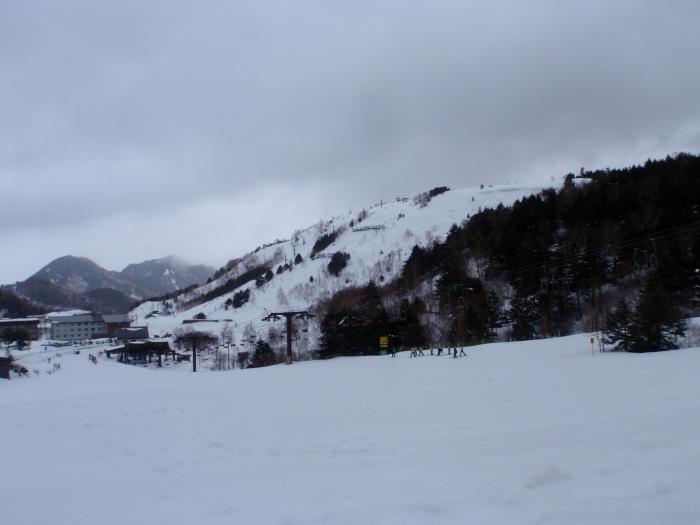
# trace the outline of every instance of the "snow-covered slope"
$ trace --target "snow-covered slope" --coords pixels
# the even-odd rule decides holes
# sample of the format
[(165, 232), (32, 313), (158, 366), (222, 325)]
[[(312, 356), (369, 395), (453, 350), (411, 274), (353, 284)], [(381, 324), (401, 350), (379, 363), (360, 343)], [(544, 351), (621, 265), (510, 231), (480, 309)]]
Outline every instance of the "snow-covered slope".
[(586, 333), (564, 338), (471, 347), (468, 357), (365, 357), (306, 362), (251, 370), (192, 374), (187, 363), (158, 371), (104, 360), (93, 366), (85, 352), (64, 354), (59, 372), (0, 382), (0, 441), (6, 451), (0, 476), (4, 523), (62, 525), (143, 523), (194, 524), (456, 524), (647, 524), (684, 525), (700, 523), (700, 415), (700, 348), (649, 354), (592, 354)]
[[(291, 234), (289, 239), (265, 246), (240, 258), (237, 265), (217, 279), (167, 302), (146, 302), (131, 312), (137, 324), (148, 324), (152, 334), (171, 333), (184, 320), (202, 312), (209, 319), (231, 319), (235, 335), (240, 340), (243, 329), (248, 323), (259, 335), (268, 328), (261, 320), (269, 311), (310, 308), (320, 300), (347, 286), (364, 285), (371, 278), (379, 284), (390, 281), (399, 274), (414, 245), (426, 245), (439, 238), (443, 238), (452, 224), (459, 224), (481, 208), (511, 203), (520, 198), (540, 191), (543, 187), (523, 185), (503, 185), (494, 187), (457, 189), (435, 196), (424, 206), (407, 197), (361, 209), (351, 210)], [(250, 289), (251, 300), (241, 308), (227, 310), (224, 303), (234, 294), (233, 290), (197, 306), (182, 309), (182, 305), (195, 301), (228, 281), (261, 264), (270, 266), (275, 274), (274, 278), (257, 289), (253, 280), (240, 286), (238, 290)], [(327, 271), (330, 255), (338, 250), (350, 254), (348, 265), (337, 278)], [(313, 245), (320, 235), (337, 232), (337, 239), (314, 259), (310, 257)], [(277, 268), (286, 263), (292, 266), (291, 270), (276, 274)], [(296, 254), (301, 254), (304, 262), (293, 266)]]

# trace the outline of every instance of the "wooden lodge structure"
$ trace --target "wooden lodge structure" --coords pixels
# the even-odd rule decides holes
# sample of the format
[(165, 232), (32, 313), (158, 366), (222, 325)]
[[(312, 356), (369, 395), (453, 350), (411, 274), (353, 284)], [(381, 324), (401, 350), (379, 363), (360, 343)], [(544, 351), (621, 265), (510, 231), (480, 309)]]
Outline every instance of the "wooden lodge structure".
[(149, 341), (149, 331), (147, 326), (137, 326), (135, 327), (125, 327), (116, 329), (114, 336), (120, 344), (125, 344), (131, 342)]
[(112, 359), (113, 354), (118, 354), (118, 361), (127, 364), (136, 362), (141, 363), (150, 363), (157, 358), (159, 368), (163, 366), (163, 357), (166, 361), (169, 357), (174, 361), (179, 362), (183, 360), (177, 352), (171, 348), (167, 341), (147, 341), (126, 341), (123, 346), (110, 349), (105, 351), (106, 358)]
[(40, 332), (39, 328), (40, 324), (40, 319), (37, 317), (33, 317), (29, 318), (7, 319), (0, 319), (0, 334), (6, 330), (16, 330), (20, 329), (26, 331), (31, 340), (38, 340), (40, 337)]

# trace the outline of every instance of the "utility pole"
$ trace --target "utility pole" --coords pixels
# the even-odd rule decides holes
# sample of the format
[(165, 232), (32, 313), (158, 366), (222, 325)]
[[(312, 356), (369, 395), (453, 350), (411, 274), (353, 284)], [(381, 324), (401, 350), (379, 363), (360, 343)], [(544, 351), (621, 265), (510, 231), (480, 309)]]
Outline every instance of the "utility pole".
[(287, 341), (286, 360), (286, 364), (292, 364), (292, 321), (294, 318), (301, 319), (313, 318), (314, 316), (306, 311), (289, 311), (285, 312), (274, 312), (263, 318), (262, 321), (269, 321), (278, 320), (284, 317), (286, 321)]

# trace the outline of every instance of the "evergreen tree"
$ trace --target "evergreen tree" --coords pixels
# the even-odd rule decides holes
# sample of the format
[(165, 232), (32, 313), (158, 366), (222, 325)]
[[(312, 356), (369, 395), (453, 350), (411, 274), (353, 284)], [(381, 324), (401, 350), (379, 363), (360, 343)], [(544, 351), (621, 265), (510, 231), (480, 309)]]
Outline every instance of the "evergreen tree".
[(333, 254), (329, 263), (327, 267), (329, 272), (333, 275), (337, 277), (341, 272), (347, 265), (347, 262), (350, 257), (348, 253), (338, 251)]
[(361, 315), (364, 320), (363, 338), (363, 345), (366, 352), (373, 353), (378, 351), (379, 337), (389, 335), (391, 331), (391, 324), (387, 313), (381, 300), (379, 290), (374, 281), (370, 280), (365, 288), (362, 303), (362, 310)]
[(353, 309), (349, 307), (344, 307), (337, 311), (330, 310), (323, 318), (321, 322), (321, 332), (320, 345), (324, 357), (360, 355), (365, 352), (367, 343), (365, 334), (367, 325), (362, 317)]
[(687, 293), (688, 299), (687, 303), (690, 308), (695, 309), (700, 308), (700, 230), (697, 230), (692, 242), (692, 247), (690, 251), (690, 262), (687, 274), (688, 274), (688, 288)]
[(255, 349), (251, 359), (251, 363), (249, 367), (250, 368), (264, 367), (276, 364), (277, 360), (273, 350), (267, 342), (263, 340), (258, 340), (256, 343)]
[(512, 300), (508, 315), (509, 322), (512, 324), (512, 337), (516, 340), (525, 340), (532, 339), (535, 334), (535, 324), (539, 316), (539, 309), (535, 298), (525, 294), (521, 291), (517, 291), (515, 296)]
[(330, 233), (321, 235), (316, 241), (312, 249), (312, 258), (318, 253), (322, 251), (336, 240), (336, 232), (332, 232)]
[(361, 309), (367, 318), (373, 318), (376, 314), (378, 312), (383, 309), (379, 289), (374, 281), (369, 280), (363, 291), (363, 296), (361, 302)]
[(418, 298), (411, 304), (407, 299), (403, 299), (400, 306), (401, 314), (400, 321), (396, 323), (396, 329), (391, 331), (400, 336), (400, 342), (406, 346), (415, 347), (425, 344), (426, 338), (425, 330), (419, 319), (418, 312), (422, 308), (422, 304)]
[(250, 297), (250, 289), (246, 289), (244, 290), (240, 290), (235, 293), (232, 299), (232, 305), (234, 309), (241, 307), (249, 301)]
[(565, 290), (561, 290), (560, 283), (554, 282), (548, 282), (546, 288), (541, 291), (538, 295), (538, 302), (541, 315), (540, 324), (542, 331), (549, 336), (559, 336), (566, 335), (569, 331), (569, 320), (574, 311), (574, 305), (570, 298), (570, 294)]
[[(463, 313), (459, 313), (463, 319), (463, 324), (464, 330), (463, 334), (466, 341), (471, 342), (483, 340), (487, 336), (488, 330), (487, 323), (484, 315), (485, 313), (485, 308), (480, 308), (481, 305), (474, 304), (470, 304), (465, 308)], [(457, 339), (461, 341), (461, 337)]]
[(322, 317), (320, 325), (320, 336), (319, 343), (323, 357), (331, 357), (339, 354), (339, 350), (341, 346), (341, 339), (337, 329), (337, 325), (338, 321), (337, 316), (334, 311), (329, 311)]
[(300, 253), (297, 253), (294, 260), (294, 264), (297, 265), (303, 262), (303, 258)]
[(404, 285), (410, 289), (414, 288), (431, 269), (432, 259), (432, 250), (422, 248), (416, 244), (412, 249), (410, 255), (404, 264), (401, 274)]
[(8, 346), (12, 344), (14, 341), (14, 332), (15, 332), (14, 328), (7, 328), (0, 332), (0, 339), (1, 339), (3, 343), (7, 344)]
[(496, 334), (496, 329), (503, 326), (503, 307), (502, 300), (494, 290), (491, 290), (486, 297), (486, 323), (488, 331), (488, 335), (492, 337)]
[(14, 335), (15, 330), (12, 328), (7, 328), (0, 333), (0, 340), (7, 345), (6, 350), (7, 356), (10, 357), (11, 355), (10, 350), (10, 346), (14, 343), (15, 339), (15, 333)]
[(659, 286), (650, 283), (641, 292), (635, 312), (633, 328), (635, 336), (632, 351), (637, 352), (644, 352), (674, 349), (678, 348), (676, 339), (684, 335), (686, 326), (679, 308), (675, 305), (667, 292)]
[(30, 333), (26, 330), (22, 328), (17, 328), (15, 331), (15, 337), (14, 335), (16, 345), (19, 350), (21, 350), (28, 346), (31, 339)]
[(631, 351), (635, 344), (634, 313), (625, 299), (621, 298), (618, 302), (614, 310), (607, 315), (606, 326), (603, 335), (603, 343), (613, 345), (613, 349), (619, 351)]

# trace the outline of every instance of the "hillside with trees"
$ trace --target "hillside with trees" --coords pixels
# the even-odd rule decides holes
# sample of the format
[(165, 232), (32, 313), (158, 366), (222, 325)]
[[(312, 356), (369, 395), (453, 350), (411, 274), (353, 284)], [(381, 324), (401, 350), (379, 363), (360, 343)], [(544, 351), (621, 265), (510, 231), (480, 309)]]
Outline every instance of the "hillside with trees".
[(4, 315), (11, 318), (14, 317), (22, 317), (44, 313), (44, 309), (22, 297), (15, 294), (9, 290), (0, 288), (0, 318)]
[[(415, 245), (398, 278), (381, 290), (385, 304), (412, 304), (420, 301), (430, 307), (420, 315), (421, 325), (434, 344), (457, 345), (489, 340), (499, 329), (503, 338), (518, 340), (564, 335), (578, 331), (606, 331), (607, 339), (617, 348), (641, 351), (673, 348), (675, 339), (683, 333), (681, 318), (697, 311), (700, 300), (700, 157), (684, 154), (625, 169), (590, 171), (567, 175), (562, 189), (548, 189), (506, 205), (483, 209), (460, 224), (453, 224), (444, 240), (436, 240), (428, 246)], [(335, 303), (342, 303), (342, 294), (330, 302), (322, 326), (324, 348), (348, 348), (351, 354), (359, 343), (335, 342), (345, 332), (337, 319), (354, 320), (361, 333), (384, 323), (383, 333), (400, 332), (387, 320), (368, 313), (361, 299), (340, 308)], [(615, 328), (616, 316), (627, 315), (630, 321)], [(614, 334), (618, 329), (626, 334), (621, 347)], [(375, 340), (365, 343), (365, 351), (377, 350)], [(618, 303), (623, 298), (629, 314)]]
[[(267, 311), (307, 310), (316, 316), (294, 337), (301, 355), (352, 355), (379, 352), (378, 336), (388, 337), (392, 346), (466, 345), (495, 340), (521, 340), (597, 331), (609, 348), (639, 351), (674, 347), (684, 329), (679, 319), (698, 312), (700, 305), (700, 158), (684, 153), (627, 168), (586, 171), (565, 176), (557, 186), (508, 185), (455, 189), (441, 187), (337, 215), (234, 259), (205, 284), (161, 300), (147, 301), (130, 312), (138, 322), (148, 324), (153, 333), (168, 334), (181, 322), (203, 312), (208, 319), (226, 321), (247, 346), (262, 338), (281, 354), (285, 343), (275, 327), (261, 321)], [(631, 322), (612, 327), (619, 300), (625, 299)], [(656, 334), (644, 334), (639, 328), (644, 318), (657, 324)], [(652, 296), (656, 311), (645, 306), (646, 296)], [(625, 334), (621, 344), (613, 334)]]

